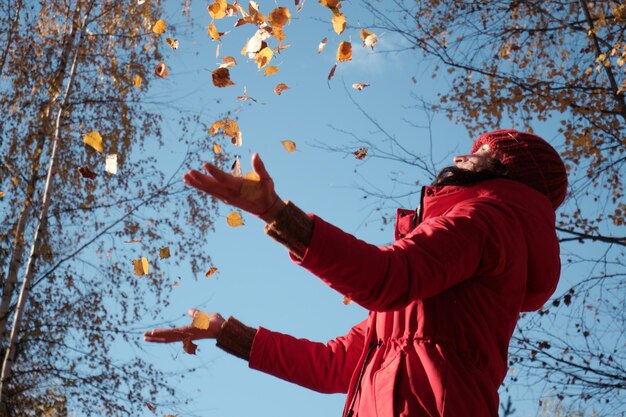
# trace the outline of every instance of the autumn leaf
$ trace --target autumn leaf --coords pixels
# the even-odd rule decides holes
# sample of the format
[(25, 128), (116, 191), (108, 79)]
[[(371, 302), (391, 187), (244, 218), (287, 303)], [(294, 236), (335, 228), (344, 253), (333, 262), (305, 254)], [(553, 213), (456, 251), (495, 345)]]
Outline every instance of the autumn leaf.
[(228, 68), (218, 68), (212, 72), (212, 81), (215, 86), (219, 88), (230, 86), (235, 84), (230, 79), (230, 74)]
[(277, 73), (279, 70), (277, 66), (266, 66), (265, 69), (264, 76), (268, 76)]
[(209, 328), (210, 320), (208, 314), (198, 310), (196, 310), (193, 317), (192, 322), (192, 326), (199, 329), (205, 330)]
[(356, 83), (352, 85), (352, 88), (357, 89), (355, 90), (361, 91), (365, 88), (371, 85), (367, 83)]
[(239, 156), (236, 156), (234, 161), (231, 167), (231, 171), (230, 171), (232, 175), (238, 177), (242, 177), (243, 175), (241, 168), (241, 166)]
[(215, 41), (220, 40), (222, 35), (224, 35), (224, 33), (219, 32), (216, 27), (213, 23), (209, 23), (207, 30), (208, 35)]
[(162, 78), (166, 78), (168, 75), (168, 70), (166, 65), (164, 62), (160, 62), (155, 68), (154, 72), (157, 77)]
[(78, 170), (79, 174), (84, 178), (86, 178), (92, 180), (96, 178), (97, 176), (97, 174), (89, 169), (88, 167), (82, 167), (78, 168)]
[(244, 90), (243, 95), (235, 97), (239, 100), (244, 101), (251, 100), (255, 102), (257, 101), (257, 100), (247, 95), (246, 87), (244, 85)]
[(334, 64), (329, 73), (327, 78), (329, 82), (333, 77), (334, 75), (336, 70), (337, 64)]
[(166, 32), (166, 23), (164, 20), (160, 19), (155, 22), (155, 23), (152, 28), (153, 33), (160, 35)]
[(237, 212), (232, 212), (227, 215), (226, 220), (227, 218), (227, 224), (232, 227), (236, 227), (243, 226), (244, 222), (242, 216)]
[(321, 5), (332, 9), (333, 8), (337, 9), (341, 7), (341, 6), (339, 3), (342, 1), (340, 0), (319, 0), (319, 1)]
[(234, 57), (230, 56), (227, 56), (222, 58), (222, 64), (220, 64), (219, 68), (226, 68), (233, 67), (235, 64), (236, 66), (236, 61)]
[(211, 125), (208, 132), (210, 135), (214, 135), (218, 133), (221, 128), (222, 130), (225, 126), (225, 122), (222, 120), (217, 120)]
[(249, 39), (244, 47), (241, 52), (242, 55), (247, 55), (249, 59), (254, 59), (257, 53), (262, 49), (268, 45), (265, 42), (271, 35), (270, 29), (266, 27), (262, 27), (256, 31), (254, 35)]
[(337, 51), (337, 61), (341, 62), (350, 61), (352, 58), (352, 46), (350, 42), (343, 41), (340, 44)]
[(224, 121), (224, 134), (231, 137), (231, 139), (235, 139), (239, 134), (239, 128), (238, 124), (235, 119), (225, 118)]
[(270, 13), (269, 18), (269, 24), (274, 28), (282, 28), (291, 18), (289, 10), (285, 7), (277, 7)]
[(134, 266), (134, 271), (135, 275), (147, 275), (149, 271), (149, 265), (148, 260), (144, 257), (142, 257), (138, 260), (132, 260), (132, 262)]
[(213, 143), (213, 150), (215, 154), (220, 154), (222, 150), (221, 146), (219, 144), (215, 143)]
[(218, 271), (218, 268), (216, 267), (211, 267), (206, 271), (205, 276), (206, 278), (210, 278), (213, 275)]
[(191, 337), (187, 337), (183, 338), (182, 342), (183, 344), (183, 349), (186, 353), (191, 355), (195, 355), (198, 346), (192, 341)]
[(0, 198), (3, 198), (5, 194), (3, 191), (0, 191)]
[(111, 154), (106, 156), (105, 163), (105, 171), (110, 174), (114, 175), (117, 174), (118, 165), (117, 164), (117, 154)]
[(360, 34), (360, 36), (363, 41), (363, 47), (368, 46), (372, 48), (373, 49), (378, 39), (377, 35), (376, 35), (372, 32), (365, 29), (361, 29)]
[(242, 177), (245, 179), (252, 181), (260, 181), (260, 177), (257, 173), (253, 171), (249, 171)]
[(159, 255), (160, 259), (165, 259), (170, 257), (170, 251), (169, 247), (164, 247), (159, 249)]
[(92, 131), (84, 136), (84, 143), (90, 146), (97, 151), (102, 153), (104, 150), (102, 143), (102, 138), (99, 132), (97, 131)]
[(272, 58), (274, 53), (272, 49), (268, 47), (265, 47), (259, 51), (256, 56), (255, 60), (257, 64), (258, 69), (260, 69), (266, 66), (270, 62)]
[(252, 199), (258, 199), (263, 195), (263, 190), (261, 186), (260, 177), (258, 174), (253, 171), (250, 171), (245, 174), (242, 186), (241, 185), (240, 193), (242, 197)]
[(225, 0), (216, 0), (216, 1), (208, 6), (208, 11), (212, 19), (220, 19), (226, 16), (227, 5), (227, 1)]
[(343, 299), (343, 303), (344, 305), (348, 305), (348, 304), (352, 303), (352, 301), (348, 296), (344, 296)]
[(346, 21), (345, 17), (346, 16), (339, 12), (335, 14), (334, 14), (331, 20), (333, 27), (334, 31), (338, 34), (339, 34), (343, 33), (346, 27)]
[(286, 84), (282, 83), (279, 83), (274, 89), (275, 94), (280, 95), (285, 90), (289, 88)]
[(327, 39), (326, 37), (319, 43), (318, 48), (318, 54), (322, 52), (325, 47), (327, 43)]
[(366, 147), (362, 147), (353, 152), (353, 155), (359, 160), (363, 160), (367, 154), (368, 152), (368, 148)]
[(166, 38), (166, 42), (172, 49), (177, 50), (179, 46), (179, 41), (175, 39), (171, 38), (167, 37), (169, 38)]
[(133, 86), (137, 88), (140, 88), (142, 84), (142, 77), (136, 74), (135, 74), (133, 78)]
[(288, 140), (282, 140), (281, 143), (286, 151), (290, 153), (295, 152), (296, 150), (296, 144), (294, 141)]
[(147, 402), (145, 404), (148, 409), (153, 412), (155, 412), (156, 408), (151, 404)]

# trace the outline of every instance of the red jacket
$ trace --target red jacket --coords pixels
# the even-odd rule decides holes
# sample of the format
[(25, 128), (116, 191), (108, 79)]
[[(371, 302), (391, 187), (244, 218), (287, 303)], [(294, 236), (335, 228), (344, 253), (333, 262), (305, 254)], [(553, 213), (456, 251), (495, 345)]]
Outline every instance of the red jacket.
[(559, 247), (555, 231), (555, 215), (550, 200), (522, 183), (498, 178), (470, 186), (424, 187), (421, 213), (399, 209), (394, 244), (380, 247), (363, 242), (316, 217), (311, 242), (300, 264), (332, 287), (370, 311), (368, 318), (351, 329), (348, 334), (324, 344), (301, 339), (260, 328), (254, 340), (249, 363), (251, 367), (318, 391), (328, 393), (343, 392), (348, 394), (344, 413), (358, 417), (425, 416), (455, 416), (498, 417), (498, 388), (506, 375), (508, 345), (520, 312), (539, 309), (554, 291), (560, 274)]

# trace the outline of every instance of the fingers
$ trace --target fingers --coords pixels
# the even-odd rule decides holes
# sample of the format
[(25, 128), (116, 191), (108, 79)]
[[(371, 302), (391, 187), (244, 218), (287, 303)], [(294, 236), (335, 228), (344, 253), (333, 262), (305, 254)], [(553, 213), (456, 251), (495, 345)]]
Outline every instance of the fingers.
[(271, 178), (265, 167), (263, 162), (260, 157), (258, 153), (253, 153), (251, 163), (254, 171), (258, 174), (261, 179), (271, 179)]

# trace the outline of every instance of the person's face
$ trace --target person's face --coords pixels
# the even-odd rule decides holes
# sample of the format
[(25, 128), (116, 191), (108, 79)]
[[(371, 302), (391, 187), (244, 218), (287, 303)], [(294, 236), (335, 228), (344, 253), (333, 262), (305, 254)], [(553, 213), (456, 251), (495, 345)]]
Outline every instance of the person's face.
[(471, 154), (455, 156), (453, 158), (454, 165), (458, 168), (470, 171), (479, 172), (489, 168), (493, 165), (492, 152), (490, 149), (488, 144), (483, 144), (477, 151)]

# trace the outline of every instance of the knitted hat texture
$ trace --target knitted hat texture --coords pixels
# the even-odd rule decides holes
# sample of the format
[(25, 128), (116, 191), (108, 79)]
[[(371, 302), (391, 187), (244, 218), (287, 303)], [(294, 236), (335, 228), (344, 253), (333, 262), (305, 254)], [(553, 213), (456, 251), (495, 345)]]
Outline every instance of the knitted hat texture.
[(566, 195), (568, 181), (565, 166), (560, 156), (550, 144), (537, 135), (527, 132), (521, 132), (511, 129), (504, 129), (491, 132), (482, 135), (473, 143), (472, 154), (485, 144), (488, 144), (491, 151), (495, 152), (495, 157), (506, 167), (508, 178), (521, 182), (546, 195), (555, 209), (562, 203)]

